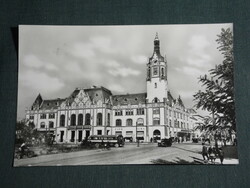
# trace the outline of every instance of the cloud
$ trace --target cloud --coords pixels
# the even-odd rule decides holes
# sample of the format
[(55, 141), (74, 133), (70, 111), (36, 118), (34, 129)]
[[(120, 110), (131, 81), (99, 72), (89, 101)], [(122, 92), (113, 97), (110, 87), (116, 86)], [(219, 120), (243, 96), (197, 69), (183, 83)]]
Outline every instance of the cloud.
[(110, 61), (104, 62), (104, 65), (108, 67), (120, 67), (120, 64), (116, 61), (112, 60)]
[(102, 52), (107, 53), (111, 53), (115, 52), (115, 47), (114, 49), (111, 45), (111, 39), (107, 37), (100, 36), (97, 36), (93, 37), (90, 39), (91, 43), (90, 45), (94, 47), (93, 48), (100, 50)]
[(21, 76), (20, 74), (20, 80), (19, 82), (23, 84), (25, 86), (29, 88), (29, 90), (34, 90), (43, 93), (52, 93), (59, 90), (60, 89), (64, 86), (64, 83), (60, 80), (58, 78), (52, 77), (43, 72), (31, 70), (27, 70), (29, 71), (25, 71)]
[(148, 59), (147, 58), (146, 56), (142, 55), (136, 55), (138, 56), (134, 56), (130, 59), (135, 63), (140, 64), (146, 64)]
[(191, 37), (187, 44), (187, 50), (185, 54), (184, 52), (184, 57), (181, 57), (180, 60), (192, 66), (201, 67), (210, 67), (211, 61), (210, 51), (207, 50), (211, 44), (205, 36), (201, 35), (196, 35)]
[(37, 69), (44, 68), (50, 71), (58, 70), (58, 68), (53, 64), (46, 62), (40, 60), (37, 56), (33, 55), (28, 55), (24, 57), (23, 64), (28, 67), (31, 68)]
[(45, 67), (46, 69), (51, 71), (58, 70), (58, 68), (53, 64), (45, 64)]
[(185, 67), (179, 68), (175, 68), (175, 70), (177, 70), (179, 72), (189, 75), (193, 77), (195, 77), (196, 74), (197, 76), (198, 77), (203, 74), (203, 71), (202, 71), (198, 69), (197, 68), (184, 66)]
[(28, 67), (35, 68), (39, 68), (43, 66), (43, 62), (34, 55), (28, 55), (24, 57), (24, 59), (23, 64)]
[(195, 50), (199, 51), (202, 50), (210, 45), (210, 44), (206, 37), (201, 35), (196, 35), (198, 36), (192, 36), (190, 40), (189, 41), (188, 45), (194, 50), (197, 51)]
[(140, 74), (140, 71), (129, 68), (123, 67), (117, 67), (119, 68), (112, 69), (108, 71), (111, 75), (116, 76), (114, 77), (119, 76), (126, 77), (130, 75), (136, 76)]
[(109, 86), (108, 84), (108, 88), (112, 91), (120, 93), (124, 92), (125, 90), (121, 85), (115, 84), (110, 84)]
[(93, 51), (93, 46), (91, 45), (92, 44), (79, 42), (74, 44), (73, 43), (72, 47), (69, 48), (69, 52), (74, 56), (80, 58), (91, 58), (95, 56), (94, 49)]

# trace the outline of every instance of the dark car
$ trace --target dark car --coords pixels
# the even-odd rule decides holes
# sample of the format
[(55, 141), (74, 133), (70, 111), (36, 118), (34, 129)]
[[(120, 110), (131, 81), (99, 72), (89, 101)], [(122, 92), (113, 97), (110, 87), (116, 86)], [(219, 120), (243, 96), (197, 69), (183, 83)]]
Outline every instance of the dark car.
[(192, 138), (192, 142), (194, 143), (198, 143), (199, 142), (199, 138)]
[(164, 138), (158, 141), (158, 146), (161, 147), (170, 147), (172, 144), (172, 139), (170, 138)]

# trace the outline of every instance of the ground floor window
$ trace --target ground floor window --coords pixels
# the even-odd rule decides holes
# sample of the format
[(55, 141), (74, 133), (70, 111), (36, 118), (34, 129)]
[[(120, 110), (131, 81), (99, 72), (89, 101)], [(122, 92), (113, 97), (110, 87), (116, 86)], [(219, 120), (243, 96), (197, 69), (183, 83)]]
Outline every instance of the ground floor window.
[(71, 131), (71, 140), (69, 141), (74, 142), (75, 140), (75, 131)]
[(82, 140), (82, 131), (79, 131), (78, 134), (78, 142), (81, 142)]
[(45, 122), (41, 122), (40, 124), (40, 128), (45, 128)]
[(115, 135), (122, 135), (122, 131), (117, 131), (116, 130)]

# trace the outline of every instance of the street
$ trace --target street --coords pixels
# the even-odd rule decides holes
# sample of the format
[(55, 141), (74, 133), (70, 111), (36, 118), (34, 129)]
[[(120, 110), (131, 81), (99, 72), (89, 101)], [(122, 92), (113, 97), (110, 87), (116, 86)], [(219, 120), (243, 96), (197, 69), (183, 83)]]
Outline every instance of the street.
[[(139, 147), (134, 143), (126, 143), (124, 147), (114, 148), (113, 146), (110, 150), (98, 149), (77, 151), (77, 152), (42, 155), (37, 157), (31, 158), (26, 158), (18, 160), (16, 158), (14, 161), (14, 166), (53, 166), (76, 165), (99, 165), (122, 164), (203, 164), (202, 157), (200, 153), (201, 149), (201, 144), (188, 143), (174, 144), (170, 147), (158, 147), (156, 143), (140, 143)], [(237, 164), (239, 160), (235, 159), (226, 160), (226, 158), (224, 164)], [(219, 159), (217, 159), (215, 163), (219, 164)]]

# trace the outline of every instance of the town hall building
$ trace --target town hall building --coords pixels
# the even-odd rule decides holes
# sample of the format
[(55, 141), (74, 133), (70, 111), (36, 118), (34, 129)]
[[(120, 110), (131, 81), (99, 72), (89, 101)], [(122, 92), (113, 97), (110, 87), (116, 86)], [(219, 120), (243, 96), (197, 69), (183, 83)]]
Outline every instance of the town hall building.
[(94, 86), (90, 88), (76, 88), (68, 97), (46, 100), (39, 94), (30, 108), (26, 112), (26, 119), (33, 122), (38, 131), (48, 132), (54, 134), (56, 142), (61, 143), (79, 143), (85, 138), (91, 135), (123, 135), (124, 138), (131, 141), (136, 141), (136, 138), (142, 141), (146, 142), (159, 139), (166, 137), (181, 137), (185, 140), (191, 139), (194, 123), (192, 117), (193, 110), (186, 108), (180, 96), (176, 99), (172, 96), (168, 86), (167, 63), (166, 59), (160, 54), (160, 43), (157, 33), (154, 42), (154, 47), (153, 54), (149, 59), (146, 65), (147, 71), (146, 84), (147, 88), (145, 93), (140, 93), (119, 95), (115, 95), (107, 88)]

